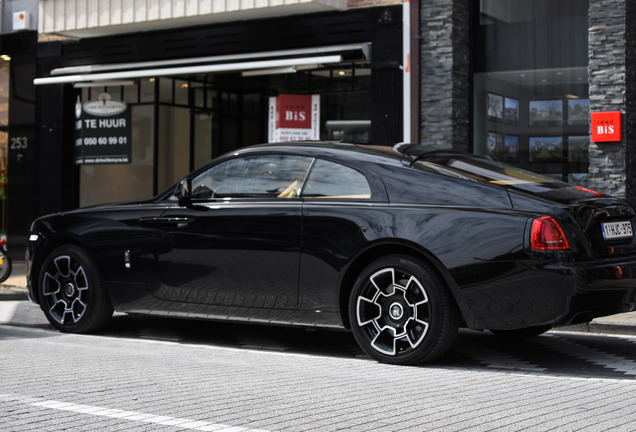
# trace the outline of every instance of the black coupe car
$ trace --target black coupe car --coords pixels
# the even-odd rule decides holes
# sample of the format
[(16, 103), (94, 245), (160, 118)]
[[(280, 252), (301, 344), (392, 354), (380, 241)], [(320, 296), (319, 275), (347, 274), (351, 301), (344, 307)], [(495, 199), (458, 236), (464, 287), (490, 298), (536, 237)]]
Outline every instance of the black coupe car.
[(362, 349), (381, 362), (415, 364), (436, 359), (451, 346), (460, 326), (514, 336), (535, 336), (555, 326), (590, 321), (595, 317), (633, 310), (636, 290), (636, 245), (633, 234), (635, 211), (628, 202), (465, 153), (434, 150), (419, 145), (377, 146), (316, 142), (269, 144), (242, 149), (220, 157), (190, 175), (169, 190), (149, 200), (103, 205), (41, 217), (33, 223), (28, 246), (29, 293), (53, 326), (64, 332), (91, 332), (104, 325), (115, 310), (130, 313), (290, 325), (350, 328)]

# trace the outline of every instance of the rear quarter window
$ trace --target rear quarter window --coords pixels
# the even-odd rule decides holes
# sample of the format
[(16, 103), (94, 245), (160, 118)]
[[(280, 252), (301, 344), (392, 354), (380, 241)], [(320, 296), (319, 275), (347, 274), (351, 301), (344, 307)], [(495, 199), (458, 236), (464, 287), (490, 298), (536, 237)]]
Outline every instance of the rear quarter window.
[(302, 196), (306, 198), (341, 199), (371, 199), (371, 189), (365, 176), (357, 170), (343, 165), (328, 161), (317, 159), (315, 162), (303, 187)]

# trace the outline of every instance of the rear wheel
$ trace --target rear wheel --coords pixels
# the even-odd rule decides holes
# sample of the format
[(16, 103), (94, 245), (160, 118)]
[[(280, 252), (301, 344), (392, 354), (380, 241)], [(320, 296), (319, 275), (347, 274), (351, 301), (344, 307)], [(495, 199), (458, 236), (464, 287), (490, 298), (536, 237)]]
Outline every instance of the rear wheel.
[(453, 342), (459, 328), (459, 313), (448, 289), (441, 278), (427, 265), (412, 257), (400, 255), (392, 255), (377, 260), (365, 268), (354, 285), (349, 302), (349, 311), (350, 323), (354, 336), (361, 347), (368, 355), (382, 362), (397, 364), (412, 365), (434, 360), (446, 352)]
[(40, 305), (51, 325), (64, 332), (86, 333), (96, 330), (104, 325), (112, 317), (113, 309), (99, 278), (96, 265), (84, 250), (74, 245), (68, 245), (57, 248), (45, 259), (39, 276), (40, 280)]

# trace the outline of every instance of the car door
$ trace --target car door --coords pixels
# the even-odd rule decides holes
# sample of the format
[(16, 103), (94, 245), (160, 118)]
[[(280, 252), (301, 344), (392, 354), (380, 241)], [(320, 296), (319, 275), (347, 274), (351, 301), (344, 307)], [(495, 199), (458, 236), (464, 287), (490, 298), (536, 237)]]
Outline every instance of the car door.
[(150, 246), (154, 256), (153, 263), (148, 270), (148, 287), (153, 295), (170, 301), (229, 306), (244, 306), (256, 308), (292, 309), (297, 307), (301, 213), (301, 202), (297, 195), (312, 158), (284, 155), (269, 154), (237, 157), (220, 163), (194, 177), (191, 184), (192, 193), (191, 206), (172, 205), (154, 222), (162, 236)]
[(301, 265), (299, 293), (299, 304), (302, 309), (332, 312), (339, 309), (341, 299), (339, 290), (341, 273), (351, 258), (369, 242), (366, 233), (374, 231), (373, 226), (383, 226), (387, 221), (379, 216), (385, 214), (382, 210), (376, 211), (371, 204), (380, 202), (384, 197), (372, 188), (366, 176), (356, 169), (339, 163), (320, 159), (316, 159), (302, 188), (303, 210)]

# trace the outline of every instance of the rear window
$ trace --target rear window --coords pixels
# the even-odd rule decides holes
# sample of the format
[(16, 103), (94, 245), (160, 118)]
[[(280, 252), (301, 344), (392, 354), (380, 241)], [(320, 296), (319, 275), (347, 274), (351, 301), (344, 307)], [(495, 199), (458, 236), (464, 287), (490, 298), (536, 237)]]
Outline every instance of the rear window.
[(468, 155), (454, 155), (450, 156), (442, 155), (432, 155), (419, 158), (412, 166), (417, 169), (428, 172), (433, 172), (450, 177), (487, 184), (509, 187), (536, 193), (570, 186), (559, 180), (489, 160)]

